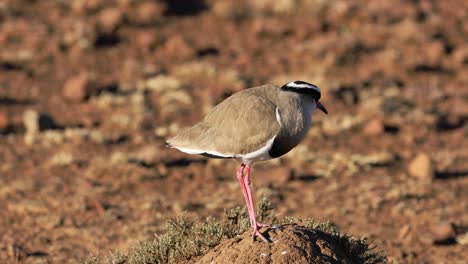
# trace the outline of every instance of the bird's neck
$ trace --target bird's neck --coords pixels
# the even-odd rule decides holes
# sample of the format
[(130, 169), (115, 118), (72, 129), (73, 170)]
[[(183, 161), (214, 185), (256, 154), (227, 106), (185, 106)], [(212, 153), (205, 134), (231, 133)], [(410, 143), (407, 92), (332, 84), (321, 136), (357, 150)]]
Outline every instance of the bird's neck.
[(278, 105), (281, 111), (281, 115), (282, 121), (287, 129), (286, 134), (292, 134), (301, 133), (309, 128), (311, 124), (311, 114), (315, 108), (315, 103), (313, 97), (306, 96), (291, 92), (285, 93), (280, 93), (280, 96)]

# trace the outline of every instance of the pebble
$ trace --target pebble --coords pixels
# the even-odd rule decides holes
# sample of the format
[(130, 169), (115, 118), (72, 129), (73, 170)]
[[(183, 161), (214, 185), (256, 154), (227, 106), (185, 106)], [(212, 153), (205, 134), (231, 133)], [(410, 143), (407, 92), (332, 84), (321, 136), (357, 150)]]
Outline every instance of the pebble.
[(75, 160), (72, 154), (71, 153), (63, 152), (59, 152), (51, 157), (49, 161), (49, 164), (55, 166), (64, 166), (72, 164)]
[(215, 65), (207, 62), (190, 62), (174, 66), (171, 70), (171, 74), (176, 77), (183, 80), (189, 81), (198, 78), (207, 78), (205, 79), (215, 78), (217, 75), (217, 71)]
[(433, 41), (433, 42), (425, 44), (423, 49), (427, 51), (426, 56), (427, 56), (426, 61), (431, 65), (437, 65), (445, 54), (444, 53), (444, 46), (442, 42), (440, 41)]
[(432, 231), (432, 243), (435, 244), (443, 244), (450, 243), (452, 239), (453, 240), (455, 239), (455, 235), (456, 235), (454, 227), (452, 223), (442, 223), (438, 225), (433, 227), (431, 231)]
[(145, 85), (147, 89), (157, 92), (161, 92), (171, 90), (177, 90), (181, 88), (182, 87), (182, 83), (178, 79), (171, 76), (163, 75), (158, 75), (156, 76), (151, 78), (146, 81), (146, 85)]
[(10, 123), (10, 119), (6, 111), (0, 111), (0, 132), (5, 131), (9, 128), (11, 124)]
[(461, 235), (456, 238), (458, 244), (463, 245), (468, 245), (468, 232), (466, 233), (465, 233)]
[(464, 62), (468, 60), (468, 45), (466, 44), (462, 45), (461, 45), (455, 49), (453, 56), (454, 61), (458, 63), (459, 64), (464, 64)]
[(26, 134), (35, 134), (39, 132), (40, 131), (39, 120), (39, 114), (37, 111), (33, 110), (26, 110), (23, 115), (23, 123), (26, 130)]
[(72, 101), (78, 102), (83, 101), (88, 97), (90, 90), (90, 81), (86, 74), (82, 73), (81, 74), (71, 77), (70, 78), (66, 80), (65, 84), (64, 84), (62, 93), (64, 98), (69, 100)]
[(156, 39), (156, 35), (154, 32), (148, 31), (142, 31), (136, 34), (136, 43), (141, 49), (146, 50), (150, 49), (153, 45), (154, 46)]
[(399, 239), (405, 239), (407, 237), (411, 230), (410, 225), (404, 225), (400, 230), (398, 234)]
[(149, 2), (145, 2), (139, 5), (137, 9), (137, 14), (135, 18), (136, 22), (140, 24), (146, 24), (144, 25), (150, 24), (155, 22), (162, 17), (164, 13), (166, 10), (166, 6), (162, 3), (160, 3), (155, 1), (151, 1)]
[(378, 119), (374, 119), (370, 121), (364, 126), (363, 131), (364, 134), (370, 136), (375, 136), (383, 134), (384, 130), (384, 125), (382, 121)]
[(53, 119), (48, 115), (44, 113), (40, 113), (35, 110), (30, 109), (23, 112), (23, 124), (25, 128), (26, 132), (24, 138), (25, 144), (30, 145), (34, 143), (36, 139), (39, 132), (46, 130), (52, 129), (57, 127)]
[(336, 136), (345, 131), (351, 130), (352, 129), (362, 124), (363, 120), (362, 116), (350, 115), (342, 115), (344, 116), (337, 117), (333, 117), (327, 118), (322, 121), (322, 131), (325, 135), (330, 136)]
[(225, 19), (240, 19), (244, 17), (246, 17), (250, 15), (252, 10), (244, 3), (236, 1), (215, 1), (214, 0), (212, 9), (215, 15)]
[(154, 146), (146, 146), (137, 150), (133, 153), (130, 155), (130, 159), (141, 162), (147, 164), (154, 164), (158, 162), (160, 160), (162, 151)]
[(40, 113), (34, 110), (26, 110), (23, 115), (23, 119), (24, 125), (26, 129), (26, 133), (37, 133), (37, 132), (55, 128), (56, 126), (54, 120), (48, 114), (44, 113)]
[(182, 37), (178, 35), (177, 35), (170, 37), (165, 43), (162, 49), (163, 53), (164, 54), (165, 54), (167, 58), (169, 58), (173, 60), (189, 60), (193, 58), (196, 54), (196, 52), (194, 48)]
[(420, 153), (411, 161), (408, 167), (408, 171), (411, 176), (421, 179), (433, 179), (435, 176), (433, 165), (431, 158), (426, 154), (424, 153)]
[(154, 134), (158, 137), (164, 137), (168, 136), (169, 132), (169, 131), (168, 127), (163, 126), (159, 126), (154, 129)]
[(272, 0), (257, 0), (255, 1), (251, 1), (252, 11), (256, 13), (264, 13), (285, 14), (289, 14), (293, 12), (293, 11), (297, 9), (298, 2), (293, 0), (278, 0), (280, 1)]
[(179, 91), (167, 92), (161, 95), (160, 100), (159, 100), (161, 105), (165, 107), (173, 107), (175, 108), (170, 111), (166, 111), (166, 109), (163, 110), (166, 112), (171, 113), (171, 111), (178, 111), (177, 106), (178, 105), (173, 105), (173, 103), (176, 103), (188, 105), (192, 104), (193, 100), (192, 96), (187, 92), (183, 90), (177, 90)]
[(99, 29), (103, 31), (103, 32), (110, 33), (117, 29), (117, 28), (121, 23), (123, 20), (124, 14), (120, 8), (109, 8), (104, 10), (99, 13), (98, 21)]
[(115, 151), (117, 152), (112, 153), (110, 157), (110, 162), (113, 164), (121, 163), (125, 163), (128, 162), (129, 158), (127, 153), (119, 151)]

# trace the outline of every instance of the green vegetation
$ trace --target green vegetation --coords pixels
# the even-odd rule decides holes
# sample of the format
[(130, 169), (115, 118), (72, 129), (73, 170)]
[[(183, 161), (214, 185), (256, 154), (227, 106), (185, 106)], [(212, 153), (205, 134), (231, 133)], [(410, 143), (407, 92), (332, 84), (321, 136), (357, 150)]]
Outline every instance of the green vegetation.
[[(232, 238), (247, 231), (251, 228), (245, 208), (242, 209), (238, 207), (224, 213), (226, 214), (222, 221), (209, 217), (200, 223), (194, 221), (185, 217), (180, 217), (167, 221), (167, 232), (152, 241), (147, 241), (141, 242), (129, 251), (126, 255), (119, 252), (110, 253), (103, 261), (95, 256), (91, 256), (84, 262), (87, 264), (108, 263), (117, 264), (140, 264), (173, 263), (183, 262), (197, 256), (202, 255), (211, 248), (216, 246), (226, 239)], [(298, 223), (307, 228), (317, 230), (327, 234), (350, 255), (355, 256), (356, 263), (364, 263), (368, 264), (381, 263), (385, 263), (386, 259), (384, 252), (374, 253), (369, 247), (366, 238), (357, 239), (345, 234), (340, 234), (336, 228), (330, 223), (320, 223), (312, 219), (287, 218), (279, 220), (275, 217), (272, 207), (267, 199), (263, 199), (258, 206), (258, 217), (261, 222), (270, 222), (276, 225)]]

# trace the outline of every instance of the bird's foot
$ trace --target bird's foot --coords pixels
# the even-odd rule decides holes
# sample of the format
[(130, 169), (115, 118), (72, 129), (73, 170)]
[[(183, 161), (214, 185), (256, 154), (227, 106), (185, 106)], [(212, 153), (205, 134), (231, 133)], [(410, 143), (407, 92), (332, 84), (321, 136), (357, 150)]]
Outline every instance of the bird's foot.
[(270, 240), (266, 238), (263, 234), (261, 234), (258, 227), (255, 227), (252, 236), (252, 240), (256, 241), (255, 240), (255, 238), (258, 237), (264, 241), (264, 242), (268, 243), (272, 242)]

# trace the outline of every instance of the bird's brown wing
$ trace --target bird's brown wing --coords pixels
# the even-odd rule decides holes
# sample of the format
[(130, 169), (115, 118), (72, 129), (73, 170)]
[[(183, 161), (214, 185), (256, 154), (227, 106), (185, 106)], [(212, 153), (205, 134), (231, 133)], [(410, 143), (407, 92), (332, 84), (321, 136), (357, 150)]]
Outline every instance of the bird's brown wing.
[(247, 92), (252, 89), (248, 89), (241, 92), (237, 93), (227, 99), (213, 109), (201, 122), (190, 128), (183, 131), (168, 141), (170, 145), (186, 152), (194, 154), (206, 153), (221, 156), (233, 156), (236, 154), (245, 154), (258, 150), (263, 146), (279, 132), (280, 124), (276, 117), (276, 105), (271, 101), (265, 98), (254, 91)]

